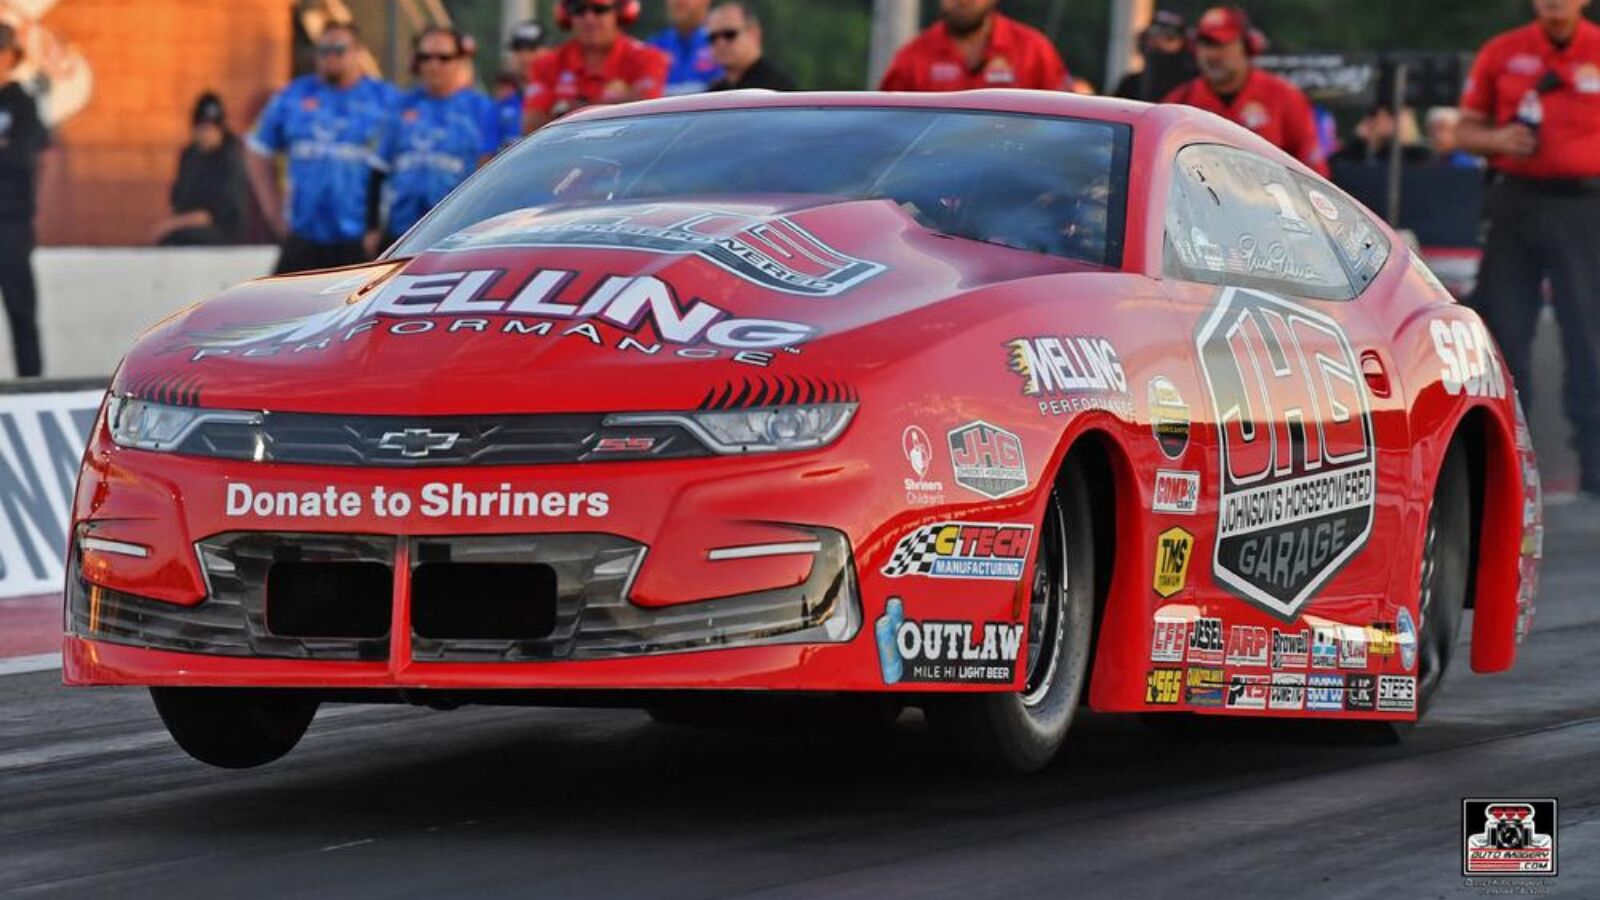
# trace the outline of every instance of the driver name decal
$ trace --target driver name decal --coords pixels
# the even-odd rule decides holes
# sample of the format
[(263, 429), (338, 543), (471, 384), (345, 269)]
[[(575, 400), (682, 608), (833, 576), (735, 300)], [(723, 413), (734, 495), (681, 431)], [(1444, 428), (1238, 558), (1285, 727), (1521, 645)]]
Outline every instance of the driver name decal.
[(1342, 329), (1333, 319), (1295, 303), (1256, 290), (1224, 289), (1214, 310), (1203, 320), (1195, 340), (1216, 415), (1220, 453), (1218, 533), (1212, 556), (1216, 580), (1235, 594), (1289, 621), (1367, 541), (1371, 531), (1375, 498), (1375, 453), (1371, 415), (1357, 360)]

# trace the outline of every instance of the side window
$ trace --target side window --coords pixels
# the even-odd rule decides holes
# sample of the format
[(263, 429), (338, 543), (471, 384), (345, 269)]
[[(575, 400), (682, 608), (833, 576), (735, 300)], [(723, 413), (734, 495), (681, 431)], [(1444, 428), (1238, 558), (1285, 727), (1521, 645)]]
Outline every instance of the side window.
[(1316, 299), (1341, 300), (1355, 296), (1351, 280), (1324, 231), (1314, 222), (1311, 204), (1288, 169), (1249, 153), (1216, 145), (1194, 145), (1178, 153), (1166, 214), (1166, 271), (1169, 276), (1202, 283), (1234, 285)]
[(1333, 241), (1335, 248), (1355, 281), (1358, 294), (1366, 288), (1382, 269), (1391, 254), (1390, 242), (1369, 212), (1340, 192), (1314, 180), (1298, 176), (1310, 204)]

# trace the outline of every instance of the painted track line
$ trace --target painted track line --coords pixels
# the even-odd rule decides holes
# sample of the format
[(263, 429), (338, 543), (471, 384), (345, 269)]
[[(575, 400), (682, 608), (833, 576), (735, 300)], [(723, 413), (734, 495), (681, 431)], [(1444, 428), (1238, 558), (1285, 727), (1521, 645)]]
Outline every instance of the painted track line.
[(62, 654), (58, 652), (6, 658), (0, 658), (0, 676), (50, 671), (60, 669), (62, 665)]

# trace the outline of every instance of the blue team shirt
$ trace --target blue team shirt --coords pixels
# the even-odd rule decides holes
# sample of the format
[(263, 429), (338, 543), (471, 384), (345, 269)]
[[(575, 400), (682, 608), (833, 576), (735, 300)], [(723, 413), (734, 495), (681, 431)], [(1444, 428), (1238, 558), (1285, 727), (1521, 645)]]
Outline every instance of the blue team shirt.
[(671, 63), (664, 93), (668, 96), (705, 92), (712, 83), (723, 76), (724, 72), (714, 59), (707, 30), (702, 26), (686, 37), (671, 27), (654, 35), (647, 41), (650, 45), (667, 53)]
[(497, 107), (502, 148), (508, 147), (522, 138), (525, 97), (522, 91), (518, 90), (496, 102)]
[(378, 156), (388, 173), (391, 196), (388, 232), (401, 235), (475, 170), (481, 158), (499, 151), (501, 142), (500, 108), (486, 94), (467, 88), (442, 98), (434, 97), (419, 88), (403, 95), (394, 111)]
[(368, 182), (397, 91), (387, 83), (366, 77), (348, 89), (335, 88), (313, 74), (297, 78), (271, 99), (247, 141), (251, 149), (264, 155), (287, 154), (289, 190), (286, 207), (288, 229), (296, 236), (317, 243), (333, 243), (359, 240), (366, 230), (366, 203)]

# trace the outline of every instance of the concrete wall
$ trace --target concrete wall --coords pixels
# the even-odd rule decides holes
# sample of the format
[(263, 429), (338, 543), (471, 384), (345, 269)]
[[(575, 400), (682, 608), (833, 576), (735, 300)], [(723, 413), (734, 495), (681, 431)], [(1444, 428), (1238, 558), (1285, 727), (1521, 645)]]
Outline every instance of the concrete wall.
[[(248, 247), (173, 249), (105, 248), (43, 248), (33, 257), (39, 285), (46, 376), (54, 378), (108, 376), (138, 334), (170, 313), (237, 283), (267, 274), (276, 260), (276, 247)], [(0, 316), (0, 380), (15, 376), (10, 339)]]

